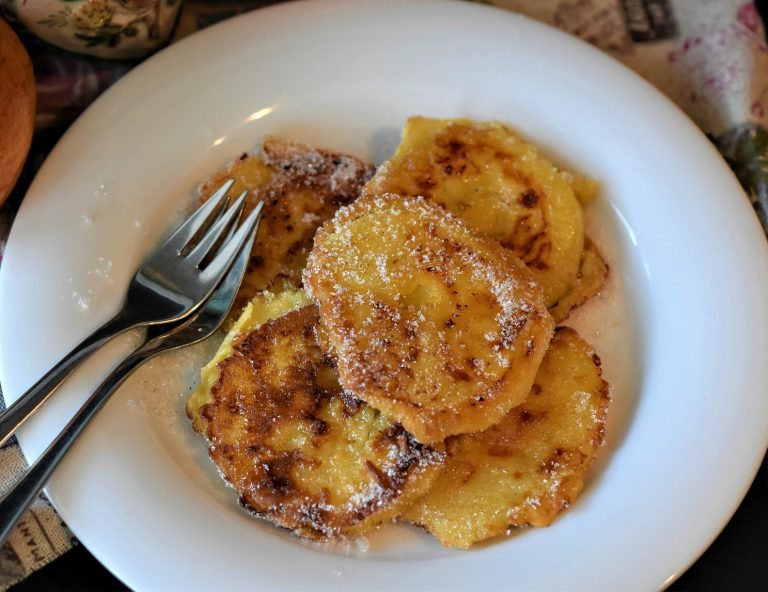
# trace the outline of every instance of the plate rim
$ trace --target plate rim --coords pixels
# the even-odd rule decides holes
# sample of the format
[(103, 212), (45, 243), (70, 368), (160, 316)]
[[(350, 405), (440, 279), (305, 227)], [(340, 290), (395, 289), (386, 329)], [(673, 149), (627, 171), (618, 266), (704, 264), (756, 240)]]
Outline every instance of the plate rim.
[[(282, 13), (285, 9), (285, 5), (272, 5), (234, 18), (245, 20), (251, 18), (255, 19), (257, 14), (263, 18), (263, 15), (269, 11), (273, 11)], [(728, 521), (733, 512), (730, 512), (718, 530), (712, 534), (711, 538), (707, 542), (703, 542), (700, 546), (699, 554), (691, 558), (689, 562), (685, 567), (686, 568), (696, 561), (701, 552), (706, 549), (717, 536)], [(664, 95), (654, 88), (648, 83), (632, 72), (632, 76), (636, 76), (638, 81), (653, 89), (654, 93), (664, 100), (668, 107), (671, 106), (688, 121), (688, 124), (692, 126), (694, 125), (687, 116), (669, 101)], [(520, 19), (520, 22), (526, 22), (526, 26), (540, 27), (543, 29), (548, 29), (557, 33), (557, 35), (566, 35), (558, 31), (547, 26), (525, 18), (518, 15), (509, 15), (509, 13), (502, 11), (506, 15)], [(227, 29), (233, 26), (231, 22), (235, 19), (230, 19), (194, 35), (190, 39), (206, 34), (215, 28), (220, 28)], [(97, 100), (101, 102), (107, 102), (111, 100), (109, 97), (113, 96), (113, 89), (116, 89), (115, 92), (120, 92), (120, 84), (124, 81), (122, 80)], [(127, 75), (126, 80), (128, 76), (133, 76), (135, 78), (142, 75), (141, 72), (143, 72), (142, 68), (147, 64), (152, 63), (152, 59), (146, 62)], [(184, 46), (180, 45), (186, 41), (182, 39), (182, 41), (169, 47), (164, 52), (174, 51), (178, 53), (184, 50)], [(337, 0), (326, 4), (327, 5), (352, 6), (356, 3), (349, 1), (342, 1)], [(749, 482), (742, 486), (743, 492), (738, 502), (734, 505), (733, 509), (734, 511), (746, 493), (752, 480)], [(754, 467), (753, 475), (753, 479), (759, 467), (761, 459), (764, 453), (763, 454), (757, 455), (758, 459)], [(441, 3), (430, 1), (420, 2), (421, 5), (430, 5), (437, 6)], [(488, 7), (475, 6), (474, 9), (485, 10), (491, 10), (495, 11), (500, 9), (495, 9)], [(7, 284), (10, 280), (3, 280), (4, 276), (0, 271), (0, 287), (3, 284)], [(607, 56), (606, 56), (597, 50), (594, 50), (596, 56), (601, 56), (600, 59), (604, 58), (611, 59)], [(723, 170), (728, 172), (733, 178), (732, 171), (723, 163)], [(319, 3), (308, 2), (305, 6), (317, 6)], [(0, 376), (5, 376), (5, 368), (0, 368)], [(768, 429), (763, 440), (768, 444)], [(11, 235), (9, 238), (9, 244), (12, 244), (13, 236), (13, 229)], [(458, 1), (451, 4), (462, 5), (466, 3)], [(754, 225), (759, 228), (759, 224), (755, 218)], [(78, 538), (88, 538), (88, 536), (84, 537), (78, 532)], [(704, 138), (703, 134), (696, 127), (696, 131)], [(75, 127), (79, 122), (71, 127), (70, 130), (75, 129)], [(88, 117), (87, 113), (90, 112), (90, 108), (83, 117)], [(106, 566), (106, 563), (100, 556), (99, 558)], [(2, 313), (2, 306), (0, 303), (0, 313)], [(676, 575), (682, 573), (681, 569)], [(710, 147), (712, 151), (714, 151), (714, 147)], [(23, 437), (22, 440), (22, 448), (24, 448), (23, 443)], [(670, 582), (665, 582), (665, 584), (672, 583)], [(121, 577), (119, 573), (117, 577)], [(746, 201), (746, 196), (743, 196)], [(629, 73), (631, 71), (625, 70)], [(1, 287), (0, 292), (3, 291)], [(21, 214), (22, 210), (18, 213)], [(501, 17), (500, 13), (498, 16)], [(70, 131), (67, 132), (69, 135)], [(578, 43), (583, 43), (579, 41)]]

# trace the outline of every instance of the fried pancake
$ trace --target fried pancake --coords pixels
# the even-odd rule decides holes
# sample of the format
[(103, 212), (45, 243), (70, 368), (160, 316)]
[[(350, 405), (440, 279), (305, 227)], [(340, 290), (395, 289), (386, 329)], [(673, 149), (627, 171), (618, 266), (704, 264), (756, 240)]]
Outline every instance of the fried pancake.
[(499, 241), (523, 259), (543, 288), (547, 305), (552, 306), (569, 290), (577, 275), (584, 239), (582, 208), (574, 192), (574, 185), (586, 200), (596, 188), (583, 178), (565, 174), (538, 153), (536, 148), (520, 139), (507, 127), (499, 123), (478, 123), (463, 119), (432, 119), (412, 116), (407, 121), (400, 144), (392, 158), (381, 166), (363, 191), (370, 194), (392, 193), (429, 198), (465, 221), (475, 231)]
[(559, 327), (545, 356), (530, 395), (522, 405), (514, 409), (497, 425), (481, 433), (452, 437), (445, 442), (449, 456), (444, 469), (428, 493), (403, 512), (405, 518), (424, 527), (435, 535), (443, 545), (463, 548), (504, 533), (511, 526), (546, 526), (577, 497), (583, 486), (584, 475), (603, 439), (606, 411), (609, 400), (609, 386), (602, 378), (599, 359), (588, 344), (572, 329)]
[(351, 156), (323, 150), (273, 137), (266, 137), (259, 155), (244, 155), (200, 187), (201, 200), (205, 200), (229, 178), (236, 179), (231, 194), (238, 195), (245, 190), (249, 190), (245, 210), (246, 215), (259, 201), (264, 201), (265, 205), (248, 268), (228, 321), (228, 327), (237, 319), (246, 303), (256, 294), (264, 290), (278, 291), (286, 287), (297, 288), (301, 286), (301, 275), (316, 229), (334, 214), (337, 208), (354, 200), (374, 171), (373, 165)]
[(549, 310), (556, 322), (560, 323), (567, 319), (571, 311), (580, 306), (601, 290), (607, 278), (609, 270), (608, 265), (593, 242), (587, 236), (579, 268), (579, 272), (574, 283), (566, 294), (553, 306)]
[(587, 205), (595, 201), (599, 195), (601, 188), (600, 183), (596, 180), (566, 171), (562, 171), (563, 175), (572, 188), (575, 196), (582, 205)]
[[(207, 390), (209, 400), (200, 407), (200, 423), (210, 443), (209, 454), (228, 483), (237, 491), (242, 505), (255, 514), (305, 537), (314, 538), (356, 534), (392, 518), (429, 488), (444, 459), (444, 453), (419, 443), (402, 428), (369, 406), (342, 392), (332, 366), (315, 343), (314, 330), (318, 315), (315, 305), (293, 308), (298, 299), (278, 296), (266, 312), (258, 296), (244, 314), (264, 320), (278, 312), (283, 301), (287, 312), (261, 324), (248, 318), (240, 324), (240, 332), (228, 340), (228, 353), (216, 363), (217, 377)], [(242, 331), (249, 324), (258, 324), (254, 330)]]
[(234, 339), (240, 335), (249, 333), (267, 322), (291, 311), (312, 303), (303, 290), (292, 290), (288, 289), (276, 294), (266, 291), (256, 295), (245, 307), (241, 315), (226, 335), (215, 356), (202, 368), (200, 381), (196, 389), (189, 398), (186, 405), (186, 412), (197, 432), (205, 432), (205, 424), (200, 412), (203, 405), (212, 402), (211, 395), (211, 389), (220, 377), (218, 364), (233, 354), (232, 343)]
[(441, 442), (447, 435), (484, 430), (498, 421), (527, 395), (551, 337), (554, 324), (545, 306), (542, 291), (523, 262), (498, 243), (475, 235), (466, 225), (439, 206), (424, 199), (391, 195), (367, 196), (344, 208), (318, 231), (304, 274), (304, 285), (319, 308), (322, 321), (321, 345), (334, 360), (344, 389), (400, 423), (422, 443)]

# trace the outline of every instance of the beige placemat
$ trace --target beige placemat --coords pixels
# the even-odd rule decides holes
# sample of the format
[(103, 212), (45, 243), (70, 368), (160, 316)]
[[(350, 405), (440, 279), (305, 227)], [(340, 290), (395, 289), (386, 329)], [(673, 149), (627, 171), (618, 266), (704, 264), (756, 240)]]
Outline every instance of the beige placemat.
[[(0, 550), (0, 589), (5, 590), (10, 586), (51, 561), (72, 547), (75, 542), (74, 538), (50, 504), (41, 496), (35, 501), (14, 530), (6, 544)], [(6, 491), (26, 470), (27, 464), (14, 440), (0, 448), (0, 495), (4, 495)]]

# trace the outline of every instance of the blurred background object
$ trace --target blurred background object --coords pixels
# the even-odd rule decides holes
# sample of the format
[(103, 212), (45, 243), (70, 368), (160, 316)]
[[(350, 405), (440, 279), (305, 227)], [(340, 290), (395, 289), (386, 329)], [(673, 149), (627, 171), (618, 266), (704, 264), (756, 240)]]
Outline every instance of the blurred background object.
[(35, 81), (31, 61), (24, 47), (9, 25), (0, 18), (0, 131), (0, 205), (4, 202), (17, 180), (30, 148), (34, 127), (35, 101)]
[(4, 0), (5, 8), (34, 35), (53, 45), (73, 52), (109, 59), (141, 58), (155, 50), (168, 40), (173, 30), (178, 16), (181, 0)]

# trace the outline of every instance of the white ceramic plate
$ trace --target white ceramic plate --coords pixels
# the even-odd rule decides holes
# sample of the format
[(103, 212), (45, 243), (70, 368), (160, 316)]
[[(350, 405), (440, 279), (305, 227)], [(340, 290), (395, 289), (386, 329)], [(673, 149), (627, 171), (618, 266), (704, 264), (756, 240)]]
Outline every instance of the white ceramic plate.
[[(183, 414), (183, 398), (214, 343), (156, 361), (132, 378), (98, 418), (52, 480), (47, 492), (76, 535), (110, 569), (134, 589), (431, 589), (643, 589), (663, 587), (684, 570), (716, 536), (744, 495), (767, 445), (767, 263), (765, 239), (738, 184), (708, 141), (679, 111), (643, 81), (586, 44), (518, 16), (470, 3), (407, 2), (367, 3), (352, 0), (283, 5), (233, 19), (167, 49), (132, 72), (94, 104), (60, 142), (33, 183), (16, 220), (0, 276), (0, 350), (4, 393), (12, 400), (62, 354), (113, 312), (134, 268), (192, 196), (197, 183), (270, 132), (383, 160), (397, 142), (398, 131), (409, 114), (500, 119), (510, 123), (558, 162), (594, 176), (604, 184), (604, 195), (590, 210), (592, 231), (613, 265), (606, 292), (576, 316), (575, 323), (601, 354), (615, 396), (607, 442), (582, 498), (549, 529), (529, 529), (468, 552), (449, 551), (415, 528), (387, 527), (363, 546), (315, 548), (246, 515), (218, 478)], [(26, 456), (35, 457), (77, 404), (129, 346), (130, 336), (115, 342), (87, 364), (20, 435)]]

